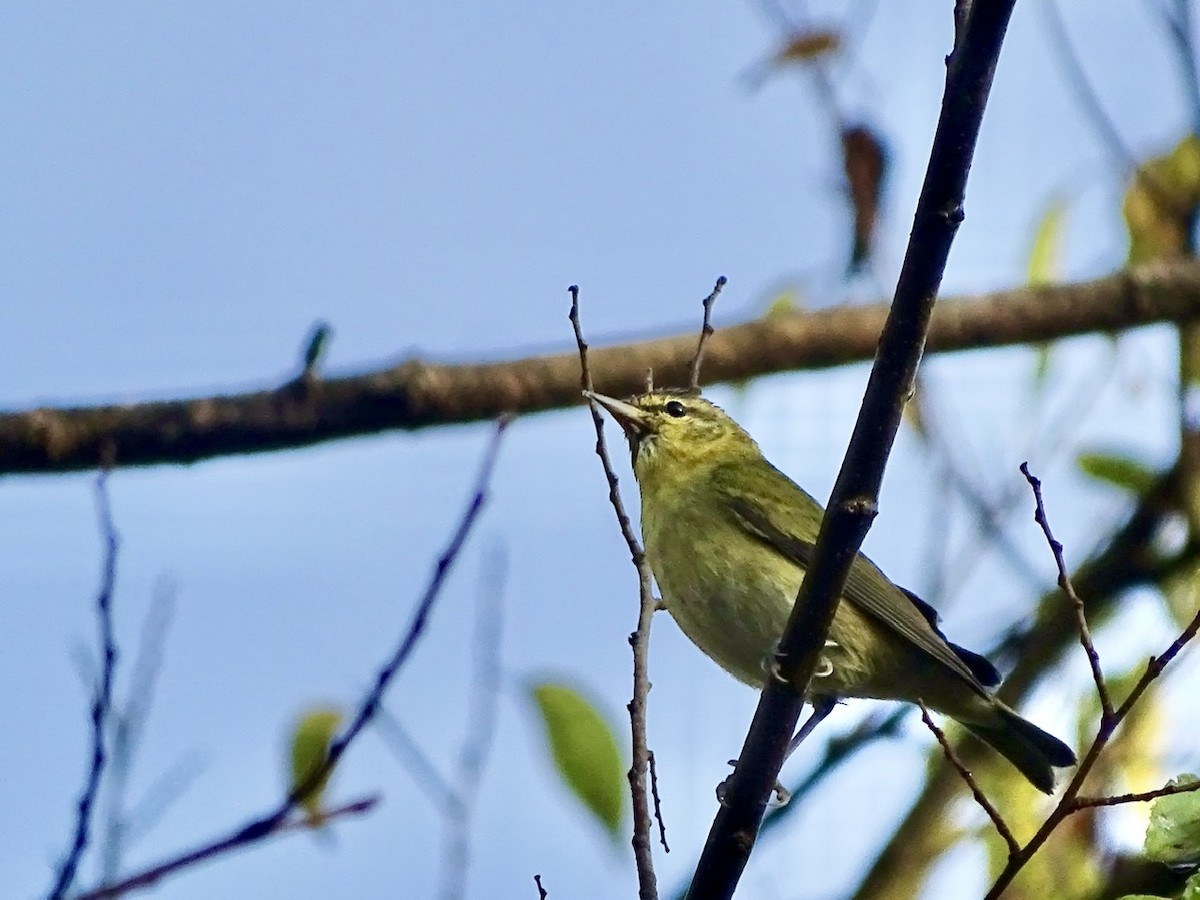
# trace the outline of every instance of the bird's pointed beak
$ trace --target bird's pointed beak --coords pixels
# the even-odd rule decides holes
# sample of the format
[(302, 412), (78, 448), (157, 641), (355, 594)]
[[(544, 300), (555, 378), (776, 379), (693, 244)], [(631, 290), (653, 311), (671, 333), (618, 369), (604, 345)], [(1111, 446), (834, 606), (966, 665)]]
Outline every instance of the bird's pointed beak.
[(622, 428), (631, 441), (639, 440), (651, 432), (651, 419), (644, 411), (629, 403), (601, 394), (591, 391), (584, 391), (582, 396), (606, 409)]

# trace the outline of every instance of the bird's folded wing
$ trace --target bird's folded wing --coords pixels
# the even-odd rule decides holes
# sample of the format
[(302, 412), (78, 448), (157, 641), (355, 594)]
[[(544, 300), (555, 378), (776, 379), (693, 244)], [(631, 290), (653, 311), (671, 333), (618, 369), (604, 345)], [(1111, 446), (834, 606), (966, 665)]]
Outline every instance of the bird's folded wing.
[[(894, 584), (864, 555), (859, 554), (849, 572), (843, 598), (966, 679), (982, 693), (987, 693), (980, 682), (993, 680), (979, 677), (936, 629), (936, 613), (923, 600), (918, 607), (914, 597)], [(782, 473), (772, 468), (772, 473), (787, 486), (783, 488), (789, 496), (775, 497), (782, 485), (771, 478), (772, 499), (768, 501), (744, 490), (729, 490), (728, 479), (716, 474), (712, 482), (724, 495), (723, 507), (737, 525), (804, 569), (809, 569), (814, 557), (815, 541), (799, 536), (801, 531), (816, 533), (818, 523), (805, 523), (805, 501), (817, 503)], [(981, 657), (971, 654), (979, 659), (994, 676), (994, 669)], [(990, 674), (981, 670), (980, 676)]]

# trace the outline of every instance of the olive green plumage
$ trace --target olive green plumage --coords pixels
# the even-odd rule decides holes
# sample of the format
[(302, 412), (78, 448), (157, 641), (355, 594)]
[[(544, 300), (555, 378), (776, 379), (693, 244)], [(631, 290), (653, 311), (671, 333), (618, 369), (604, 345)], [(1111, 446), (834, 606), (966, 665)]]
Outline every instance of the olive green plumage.
[[(812, 554), (823, 510), (819, 503), (766, 460), (751, 437), (719, 408), (698, 396), (660, 390), (622, 401), (596, 394), (587, 395), (609, 411), (627, 432), (642, 500), (642, 528), (646, 553), (666, 607), (686, 635), (704, 652), (734, 676), (751, 685), (761, 686)], [(1041, 791), (1053, 791), (1053, 767), (1074, 764), (1075, 756), (1065, 744), (1027, 721), (991, 694), (1000, 678), (987, 659), (949, 643), (938, 629), (933, 608), (893, 583), (861, 553), (851, 567), (818, 672), (809, 689), (814, 698), (862, 697), (918, 701), (955, 719), (1007, 758)]]

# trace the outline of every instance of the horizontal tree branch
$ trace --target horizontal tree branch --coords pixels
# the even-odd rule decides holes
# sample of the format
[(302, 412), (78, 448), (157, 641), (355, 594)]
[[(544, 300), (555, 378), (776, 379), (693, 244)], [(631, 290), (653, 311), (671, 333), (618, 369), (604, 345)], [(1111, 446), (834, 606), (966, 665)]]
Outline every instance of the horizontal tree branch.
[[(411, 430), (567, 407), (581, 403), (577, 355), (568, 352), (484, 364), (444, 365), (415, 359), (387, 368), (328, 380), (308, 375), (270, 390), (159, 402), (68, 408), (48, 407), (0, 414), (0, 474), (61, 472), (93, 468), (102, 463), (118, 467), (195, 461), (234, 454), (272, 451), (389, 430)], [(1200, 263), (1187, 260), (1154, 264), (1091, 281), (1067, 285), (1031, 287), (942, 300), (933, 315), (927, 350), (945, 352), (1045, 341), (1092, 332), (1113, 332), (1156, 322), (1200, 319)], [(871, 359), (888, 309), (886, 303), (779, 315), (719, 329), (708, 344), (704, 373), (705, 383), (729, 382), (782, 371), (824, 368)], [(597, 390), (619, 396), (641, 391), (648, 368), (660, 384), (684, 384), (696, 337), (692, 333), (595, 349), (589, 357)]]

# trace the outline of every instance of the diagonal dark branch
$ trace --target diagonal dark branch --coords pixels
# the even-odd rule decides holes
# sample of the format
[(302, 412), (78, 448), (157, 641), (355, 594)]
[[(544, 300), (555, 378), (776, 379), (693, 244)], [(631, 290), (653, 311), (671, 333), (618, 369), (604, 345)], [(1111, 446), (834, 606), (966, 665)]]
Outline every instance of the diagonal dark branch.
[[(219, 837), (115, 883), (105, 884), (80, 896), (75, 900), (97, 900), (122, 896), (130, 891), (151, 886), (167, 876), (230, 851), (243, 848), (287, 829), (289, 817), (301, 798), (305, 796), (332, 771), (351, 744), (376, 715), (387, 689), (410, 655), (424, 631), (429, 616), (450, 569), (458, 557), (485, 503), (502, 436), (509, 420), (500, 419), (484, 456), (472, 495), (446, 548), (440, 556), (408, 626), (391, 656), (381, 667), (349, 726), (332, 742), (324, 765), (315, 769), (306, 781), (293, 787), (289, 795), (274, 809)], [(352, 805), (351, 813), (365, 812), (375, 803), (373, 799)]]
[[(150, 887), (166, 876), (180, 870), (215, 858), (227, 852), (245, 847), (270, 835), (299, 829), (310, 830), (311, 826), (304, 822), (281, 819), (273, 822), (268, 830), (248, 826), (173, 859), (157, 865), (116, 883), (104, 885), (76, 896), (73, 900), (115, 900), (133, 891)], [(323, 811), (324, 822), (328, 822), (345, 817), (365, 814), (371, 811), (379, 800), (379, 796), (372, 796)]]
[(423, 632), (448, 572), (458, 557), (485, 503), (502, 436), (510, 420), (502, 417), (496, 425), (491, 442), (485, 452), (472, 496), (455, 532), (436, 564), (433, 575), (417, 606), (410, 623), (395, 651), (377, 673), (374, 685), (360, 704), (357, 713), (345, 731), (331, 744), (325, 765), (310, 778), (308, 784), (297, 785), (287, 800), (287, 807), (281, 810), (284, 815), (334, 768), (351, 743), (374, 717), (391, 682), (407, 661)]
[[(314, 378), (299, 388), (294, 380), (245, 393), (90, 407), (50, 407), (0, 413), (0, 473), (63, 473), (90, 469), (109, 454), (117, 467), (187, 463), (236, 454), (266, 452), (391, 430), (411, 430), (492, 419), (506, 412), (522, 414), (579, 405), (578, 355), (573, 351), (480, 364), (440, 364), (415, 358), (393, 366), (332, 378)], [(1080, 284), (1028, 288), (940, 301), (929, 328), (927, 350), (937, 352), (1004, 346), (1095, 332), (1112, 332), (1150, 323), (1200, 318), (1200, 262), (1180, 260), (1156, 263)], [(722, 329), (707, 343), (703, 381), (712, 384), (798, 369), (819, 369), (871, 359), (887, 312), (886, 304), (783, 314)], [(693, 329), (675, 336), (593, 349), (590, 362), (598, 390), (618, 397), (642, 391), (648, 369), (654, 369), (662, 383), (686, 384), (687, 368), (696, 348)]]
[[(1168, 472), (1141, 496), (1138, 506), (1112, 536), (1090, 553), (1087, 559), (1070, 577), (1085, 602), (1089, 619), (1102, 620), (1110, 615), (1123, 595), (1138, 586), (1155, 584), (1169, 575), (1193, 565), (1200, 556), (1200, 547), (1192, 541), (1176, 557), (1160, 558), (1155, 540), (1167, 523), (1177, 519), (1178, 487), (1175, 472)], [(964, 790), (963, 781), (948, 764), (933, 771), (922, 793), (871, 868), (854, 896), (863, 900), (891, 892), (891, 896), (916, 895), (930, 865), (953, 838), (954, 832), (945, 828), (944, 812)], [(1009, 638), (986, 655), (1014, 657), (1017, 665), (1003, 685), (1002, 696), (1009, 705), (1017, 705), (1043, 675), (1077, 644), (1078, 634), (1074, 610), (1063, 604), (1059, 588), (1040, 598), (1040, 612), (1034, 624)], [(822, 760), (791, 790), (792, 803), (771, 811), (764, 822), (763, 833), (783, 823), (802, 807), (797, 802), (859, 748), (883, 736), (893, 736), (907, 709), (900, 705), (883, 722), (864, 722), (847, 736), (831, 741)], [(972, 739), (956, 743), (956, 752), (967, 766), (979, 764), (988, 751)]]
[(100, 675), (91, 707), (91, 761), (84, 788), (78, 803), (75, 829), (72, 845), (60, 865), (48, 896), (54, 900), (65, 896), (71, 887), (89, 840), (91, 815), (107, 760), (106, 753), (107, 732), (112, 712), (113, 677), (118, 653), (113, 632), (112, 607), (119, 539), (115, 528), (107, 490), (107, 472), (102, 472), (97, 479), (96, 490), (101, 533), (105, 543), (105, 551), (100, 589), (96, 601), (98, 616), (101, 663)]
[[(760, 832), (760, 838), (782, 829), (794, 813), (801, 812), (804, 807), (800, 801), (860, 751), (880, 740), (896, 738), (905, 717), (912, 711), (907, 705), (896, 705), (884, 715), (874, 714), (862, 720), (846, 734), (836, 736), (828, 740), (821, 756), (799, 780), (785, 788), (789, 801), (786, 805), (774, 806), (764, 818)], [(686, 882), (672, 891), (671, 897), (683, 898), (686, 894), (687, 886)]]
[(975, 0), (948, 62), (948, 74), (941, 113), (907, 251), (891, 309), (882, 332), (860, 413), (820, 528), (814, 561), (807, 571), (776, 655), (777, 668), (788, 679), (769, 678), (724, 798), (691, 883), (690, 898), (726, 898), (732, 895), (753, 847), (765, 807), (800, 714), (804, 696), (794, 686), (806, 688), (816, 666), (849, 569), (873, 519), (886, 460), (899, 425), (902, 407), (913, 385), (951, 243), (961, 221), (966, 180), (1013, 0)]

